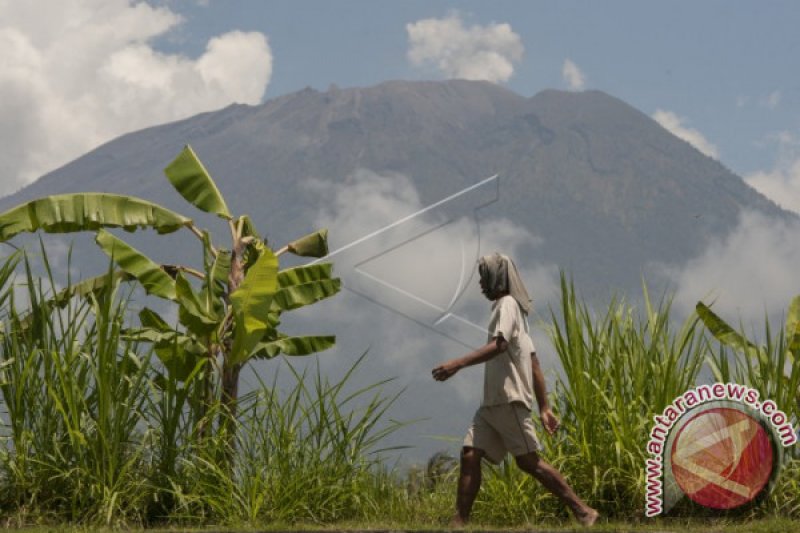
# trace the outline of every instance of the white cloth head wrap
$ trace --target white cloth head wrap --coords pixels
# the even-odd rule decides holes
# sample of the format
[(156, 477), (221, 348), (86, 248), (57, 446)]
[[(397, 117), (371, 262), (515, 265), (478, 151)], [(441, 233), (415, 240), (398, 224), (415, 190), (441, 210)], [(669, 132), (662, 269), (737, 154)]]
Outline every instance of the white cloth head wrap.
[(490, 299), (495, 299), (502, 293), (509, 293), (517, 302), (524, 313), (528, 315), (532, 308), (532, 303), (524, 284), (514, 263), (508, 256), (496, 253), (479, 258), (479, 274)]

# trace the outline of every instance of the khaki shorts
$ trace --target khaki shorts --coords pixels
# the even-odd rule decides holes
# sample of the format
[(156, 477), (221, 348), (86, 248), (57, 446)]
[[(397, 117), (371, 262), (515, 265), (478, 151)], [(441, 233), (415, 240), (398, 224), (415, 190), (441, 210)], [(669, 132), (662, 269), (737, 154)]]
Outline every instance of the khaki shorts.
[(521, 402), (491, 406), (482, 406), (477, 410), (463, 442), (463, 446), (481, 449), (492, 463), (497, 464), (501, 462), (506, 453), (510, 453), (515, 457), (527, 454), (534, 451), (539, 452), (542, 447), (536, 435), (531, 416), (531, 411)]

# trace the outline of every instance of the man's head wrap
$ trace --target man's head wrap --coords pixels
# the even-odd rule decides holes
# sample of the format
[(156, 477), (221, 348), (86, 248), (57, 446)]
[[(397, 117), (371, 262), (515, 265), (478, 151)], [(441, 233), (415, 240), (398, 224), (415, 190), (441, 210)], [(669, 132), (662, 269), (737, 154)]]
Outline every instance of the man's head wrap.
[(524, 313), (529, 314), (532, 308), (531, 300), (514, 263), (508, 256), (497, 253), (479, 258), (479, 274), (489, 298), (495, 299), (502, 293), (509, 293), (517, 302)]

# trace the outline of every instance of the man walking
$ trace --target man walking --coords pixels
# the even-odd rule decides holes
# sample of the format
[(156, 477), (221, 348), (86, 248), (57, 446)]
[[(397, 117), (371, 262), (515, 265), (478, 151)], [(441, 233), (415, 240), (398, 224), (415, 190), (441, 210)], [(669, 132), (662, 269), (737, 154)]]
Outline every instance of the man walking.
[(535, 394), (543, 426), (551, 435), (558, 427), (558, 421), (548, 405), (545, 383), (529, 332), (527, 319), (531, 306), (527, 291), (513, 262), (507, 256), (496, 253), (479, 259), (480, 290), (493, 303), (486, 345), (459, 358), (450, 360), (432, 369), (433, 379), (444, 382), (465, 367), (485, 363), (483, 400), (473, 419), (463, 443), (456, 503), (457, 511), (452, 523), (457, 526), (466, 524), (481, 483), (481, 459), (485, 457), (495, 464), (500, 463), (507, 452), (512, 454), (521, 469), (531, 475), (569, 506), (578, 521), (587, 526), (593, 525), (600, 514), (579, 498), (558, 471), (539, 457), (541, 446), (536, 435), (531, 418), (532, 399)]

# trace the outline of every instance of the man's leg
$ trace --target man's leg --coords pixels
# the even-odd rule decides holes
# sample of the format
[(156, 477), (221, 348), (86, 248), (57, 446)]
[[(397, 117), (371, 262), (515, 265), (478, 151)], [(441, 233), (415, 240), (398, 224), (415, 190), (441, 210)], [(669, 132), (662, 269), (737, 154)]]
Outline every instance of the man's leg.
[(553, 467), (540, 458), (537, 452), (530, 453), (516, 457), (516, 462), (521, 469), (535, 478), (551, 492), (561, 499), (565, 504), (569, 506), (576, 518), (582, 525), (592, 526), (600, 514), (590, 507), (578, 497), (560, 473)]
[(481, 484), (481, 460), (485, 453), (482, 449), (464, 446), (461, 453), (460, 468), (460, 473), (457, 490), (457, 498), (456, 503), (457, 511), (455, 516), (452, 521), (452, 525), (457, 526), (467, 524), (473, 504)]

